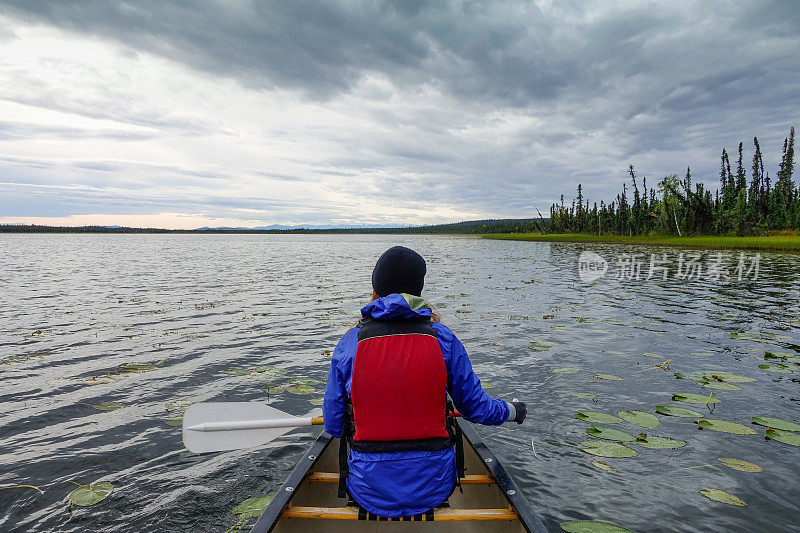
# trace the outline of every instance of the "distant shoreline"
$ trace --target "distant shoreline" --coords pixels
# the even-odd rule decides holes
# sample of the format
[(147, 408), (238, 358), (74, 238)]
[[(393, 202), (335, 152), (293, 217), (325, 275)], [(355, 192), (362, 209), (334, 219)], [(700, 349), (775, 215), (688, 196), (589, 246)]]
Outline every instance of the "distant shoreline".
[(512, 231), (520, 232), (541, 231), (546, 225), (548, 219), (486, 219), (434, 225), (382, 227), (370, 226), (343, 227), (339, 228), (331, 227), (308, 228), (304, 227), (250, 228), (208, 228), (182, 229), (143, 228), (112, 226), (59, 226), (8, 224), (0, 224), (0, 233), (82, 233), (111, 234), (473, 234), (500, 233)]
[(747, 237), (725, 236), (696, 236), (688, 237), (662, 236), (631, 236), (609, 235), (575, 234), (546, 234), (496, 233), (481, 235), (487, 239), (524, 241), (547, 242), (595, 243), (610, 243), (673, 246), (682, 246), (694, 248), (721, 249), (740, 249), (800, 252), (800, 235), (776, 235)]

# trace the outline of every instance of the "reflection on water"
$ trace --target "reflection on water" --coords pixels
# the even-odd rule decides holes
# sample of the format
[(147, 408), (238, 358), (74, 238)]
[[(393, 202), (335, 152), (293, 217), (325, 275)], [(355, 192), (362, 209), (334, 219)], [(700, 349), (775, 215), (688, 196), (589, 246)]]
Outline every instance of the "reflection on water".
[[(716, 393), (719, 403), (708, 417), (750, 425), (752, 415), (800, 421), (799, 367), (764, 359), (764, 352), (798, 354), (800, 339), (799, 255), (762, 253), (758, 280), (712, 282), (706, 279), (616, 279), (612, 271), (589, 285), (578, 279), (578, 255), (587, 249), (609, 260), (620, 254), (678, 253), (673, 249), (494, 241), (463, 237), (249, 235), (1, 235), (0, 240), (0, 457), (0, 485), (37, 485), (44, 493), (22, 488), (0, 491), (0, 529), (7, 531), (167, 530), (223, 531), (237, 521), (230, 510), (245, 499), (276, 490), (314, 435), (314, 430), (296, 431), (263, 449), (196, 456), (181, 449), (180, 414), (191, 401), (267, 401), (297, 416), (318, 410), (331, 349), (367, 298), (371, 268), (381, 251), (396, 243), (414, 247), (429, 260), (425, 294), (469, 349), (474, 366), (491, 394), (508, 400), (515, 396), (528, 402), (530, 421), (521, 427), (479, 428), (551, 529), (568, 520), (591, 519), (613, 522), (638, 531), (784, 531), (797, 526), (800, 448), (764, 439), (764, 427), (754, 426), (757, 435), (734, 435), (698, 429), (692, 418), (660, 416), (660, 426), (646, 430), (624, 421), (615, 428), (687, 441), (678, 451), (637, 448), (638, 456), (625, 459), (597, 458), (572, 447), (588, 439), (588, 423), (573, 419), (577, 409), (617, 414), (621, 409), (654, 412), (657, 405), (673, 405), (673, 393)], [(110, 481), (115, 491), (99, 505), (67, 511), (66, 497), (76, 486), (70, 482)], [(758, 380), (736, 384), (742, 391), (710, 389), (673, 373), (726, 371)], [(748, 503), (745, 508), (710, 501), (698, 493), (703, 488), (726, 490)], [(720, 464), (718, 457), (743, 458), (764, 468), (760, 473), (737, 471)], [(592, 378), (598, 373), (620, 376), (623, 381)], [(610, 473), (591, 464), (599, 459), (615, 470)], [(704, 405), (677, 403), (681, 407), (706, 410)], [(303, 386), (287, 391), (301, 377)]]

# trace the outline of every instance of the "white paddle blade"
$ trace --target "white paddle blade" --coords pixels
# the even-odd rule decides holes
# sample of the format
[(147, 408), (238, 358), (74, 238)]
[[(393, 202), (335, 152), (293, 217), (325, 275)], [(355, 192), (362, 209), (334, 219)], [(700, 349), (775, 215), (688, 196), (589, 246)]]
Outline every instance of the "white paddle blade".
[[(221, 402), (217, 403), (195, 403), (184, 413), (182, 434), (185, 447), (192, 452), (201, 453), (250, 448), (265, 444), (303, 424), (301, 419), (264, 404), (253, 402)], [(188, 428), (195, 427), (203, 427), (202, 424), (278, 420), (285, 420), (297, 418), (298, 423), (292, 426), (272, 428), (236, 429), (218, 431), (206, 431)]]

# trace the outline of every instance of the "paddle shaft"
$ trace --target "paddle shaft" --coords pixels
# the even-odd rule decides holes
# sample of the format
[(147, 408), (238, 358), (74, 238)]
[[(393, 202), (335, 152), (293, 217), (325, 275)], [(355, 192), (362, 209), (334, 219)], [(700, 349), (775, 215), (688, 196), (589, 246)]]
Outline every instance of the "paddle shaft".
[[(209, 422), (192, 425), (185, 428), (190, 431), (213, 432), (225, 431), (244, 430), (270, 429), (277, 428), (302, 427), (317, 425), (323, 425), (323, 417), (291, 417), (287, 418), (256, 420), (245, 420), (218, 422)], [(456, 411), (453, 416), (460, 416), (460, 412)]]
[(323, 424), (323, 417), (292, 417), (290, 418), (255, 420), (247, 420), (216, 422), (209, 422), (193, 425), (184, 429), (192, 431), (210, 432), (265, 429), (297, 427), (303, 427)]

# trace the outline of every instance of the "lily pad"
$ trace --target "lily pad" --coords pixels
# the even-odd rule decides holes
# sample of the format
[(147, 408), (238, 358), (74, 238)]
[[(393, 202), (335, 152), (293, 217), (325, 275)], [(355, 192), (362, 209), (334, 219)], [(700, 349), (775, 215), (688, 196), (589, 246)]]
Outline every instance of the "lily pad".
[(98, 410), (105, 411), (111, 411), (119, 409), (125, 407), (123, 403), (105, 401), (98, 404), (88, 404), (92, 407)]
[(713, 370), (711, 371), (697, 371), (684, 374), (682, 373), (675, 373), (675, 376), (680, 379), (687, 379), (699, 381), (713, 381), (733, 383), (741, 383), (758, 381), (755, 378), (739, 375), (724, 371)]
[(120, 364), (117, 368), (117, 372), (124, 373), (130, 373), (147, 372), (152, 371), (156, 369), (165, 362), (162, 360), (155, 363), (138, 363), (140, 362), (124, 363)]
[(724, 491), (716, 489), (703, 489), (698, 492), (704, 496), (712, 500), (723, 503), (736, 506), (746, 506), (747, 504), (736, 496)]
[(663, 356), (659, 354), (655, 353), (647, 352), (642, 352), (641, 355), (648, 357), (659, 358), (663, 358)]
[(70, 493), (68, 497), (70, 503), (79, 506), (90, 506), (98, 503), (106, 498), (113, 490), (113, 485), (107, 482), (101, 482), (93, 484), (82, 485)]
[(604, 380), (617, 381), (621, 381), (624, 379), (620, 377), (612, 374), (598, 373), (593, 376), (596, 379)]
[(608, 427), (593, 425), (586, 429), (586, 433), (595, 437), (608, 440), (620, 442), (629, 442), (635, 440), (633, 436), (620, 430)]
[(562, 530), (571, 533), (633, 533), (632, 531), (623, 527), (613, 524), (604, 522), (592, 521), (573, 521), (560, 524)]
[(252, 518), (257, 518), (261, 515), (273, 498), (275, 494), (269, 494), (267, 495), (251, 498), (242, 502), (233, 509), (233, 513), (241, 515), (241, 520), (246, 520)]
[(694, 421), (700, 428), (727, 433), (733, 434), (748, 435), (757, 433), (751, 428), (737, 423), (719, 420), (705, 419), (699, 419)]
[(164, 418), (164, 421), (167, 425), (172, 426), (181, 426), (183, 422), (183, 414), (180, 415), (172, 417)]
[(648, 428), (652, 428), (657, 427), (660, 423), (659, 419), (655, 416), (647, 412), (636, 410), (631, 411), (619, 411), (618, 415), (625, 421), (638, 426)]
[(787, 444), (800, 447), (800, 434), (782, 430), (770, 428), (767, 428), (765, 435), (767, 439), (774, 440)]
[(252, 371), (248, 369), (236, 368), (229, 368), (222, 371), (226, 373), (232, 375), (239, 376), (250, 375)]
[(324, 398), (313, 398), (309, 401), (313, 404), (311, 405), (319, 406), (323, 405), (324, 401)]
[(688, 355), (695, 356), (697, 356), (702, 357), (714, 355), (712, 353), (708, 352), (693, 352)]
[(613, 424), (621, 422), (622, 420), (615, 416), (599, 412), (577, 410), (575, 417), (577, 419), (587, 421), (592, 423)]
[(776, 418), (754, 416), (752, 419), (754, 423), (760, 425), (780, 430), (792, 431), (796, 432), (800, 431), (800, 424)]
[(192, 405), (192, 402), (188, 400), (176, 400), (165, 403), (165, 411), (178, 410), (183, 410), (187, 408)]
[(682, 447), (686, 445), (685, 441), (662, 437), (654, 436), (648, 436), (644, 434), (640, 434), (635, 441), (636, 444), (647, 448), (656, 449), (674, 449)]
[(763, 470), (761, 466), (740, 459), (730, 458), (718, 458), (718, 460), (724, 465), (736, 470), (748, 472), (760, 472)]
[(551, 372), (555, 374), (570, 374), (579, 372), (579, 369), (575, 368), (553, 368), (555, 369), (551, 369)]
[(296, 384), (285, 387), (285, 391), (295, 394), (304, 395), (314, 393), (315, 389), (309, 385), (301, 383), (296, 383)]
[(581, 442), (580, 449), (587, 453), (597, 456), (623, 458), (633, 457), (639, 454), (635, 450), (616, 442), (600, 440), (591, 440)]
[(715, 396), (705, 395), (690, 393), (675, 393), (672, 397), (672, 401), (678, 401), (687, 403), (698, 404), (704, 404), (711, 403), (709, 404), (722, 403)]
[(292, 378), (292, 382), (299, 383), (309, 385), (313, 385), (318, 384), (321, 382), (319, 380), (312, 378), (306, 378), (300, 377), (302, 378)]
[(738, 386), (731, 383), (722, 382), (716, 381), (698, 381), (697, 383), (701, 385), (705, 388), (720, 390), (740, 391), (744, 389)]
[(702, 417), (702, 413), (689, 409), (681, 407), (675, 406), (662, 406), (660, 405), (655, 408), (656, 412), (664, 415), (671, 416), (693, 418), (698, 417)]
[(593, 393), (572, 393), (572, 396), (583, 399), (596, 399), (596, 395)]
[(615, 469), (605, 463), (606, 462), (600, 461), (593, 461), (591, 464), (597, 468), (610, 472), (615, 472)]
[(787, 366), (782, 364), (776, 365), (762, 364), (758, 364), (758, 368), (770, 372), (774, 372), (786, 374), (791, 374), (792, 370)]
[(557, 343), (549, 341), (532, 341), (528, 344), (530, 349), (536, 351), (546, 351), (557, 344)]

